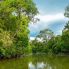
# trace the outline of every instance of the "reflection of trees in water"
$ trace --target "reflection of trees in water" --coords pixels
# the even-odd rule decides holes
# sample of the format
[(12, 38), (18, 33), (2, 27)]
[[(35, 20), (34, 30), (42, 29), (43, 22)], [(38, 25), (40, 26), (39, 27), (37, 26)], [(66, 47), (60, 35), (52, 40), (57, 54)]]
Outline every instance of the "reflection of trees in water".
[(34, 64), (31, 62), (29, 62), (28, 67), (30, 69), (52, 69), (52, 67), (48, 64), (46, 62), (46, 64), (42, 62), (38, 62), (35, 64)]
[(38, 55), (37, 56), (33, 55), (35, 56), (29, 56), (18, 59), (20, 58), (17, 59), (15, 59), (9, 60), (11, 59), (7, 60), (0, 61), (0, 69), (69, 69), (69, 57), (67, 56), (61, 56), (57, 57), (56, 55), (56, 57), (52, 56), (46, 56), (42, 55), (44, 56)]
[(45, 56), (41, 56), (37, 55), (39, 56), (33, 56), (29, 62), (28, 66), (29, 68), (30, 69), (69, 69), (69, 61), (67, 56), (67, 58), (62, 56), (49, 56), (51, 57)]

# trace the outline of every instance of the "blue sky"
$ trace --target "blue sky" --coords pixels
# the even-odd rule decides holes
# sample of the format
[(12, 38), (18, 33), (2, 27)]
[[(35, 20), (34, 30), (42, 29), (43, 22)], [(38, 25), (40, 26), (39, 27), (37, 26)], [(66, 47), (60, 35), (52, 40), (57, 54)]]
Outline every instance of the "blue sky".
[(31, 24), (29, 25), (30, 33), (30, 37), (35, 37), (39, 32), (39, 31), (44, 29), (49, 28), (56, 34), (54, 35), (58, 35), (62, 33), (61, 31), (62, 31), (68, 19), (65, 17), (64, 16), (65, 9), (68, 4), (69, 4), (69, 0), (33, 0), (35, 3), (38, 9), (39, 13), (36, 17), (40, 19), (40, 21), (35, 24)]

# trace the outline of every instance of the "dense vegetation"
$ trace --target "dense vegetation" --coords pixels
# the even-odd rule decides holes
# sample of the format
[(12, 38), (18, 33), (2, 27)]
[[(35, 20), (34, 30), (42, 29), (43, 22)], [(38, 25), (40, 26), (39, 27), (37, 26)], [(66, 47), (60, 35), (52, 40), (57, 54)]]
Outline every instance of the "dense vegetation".
[(5, 58), (15, 57), (20, 56), (18, 55), (24, 54), (29, 52), (29, 37), (28, 36), (29, 32), (28, 25), (30, 22), (31, 21), (33, 21), (34, 17), (38, 12), (36, 7), (32, 0), (1, 0), (0, 3), (0, 58), (7, 57)]
[[(32, 0), (1, 0), (0, 3), (0, 58), (6, 58), (15, 57), (26, 54), (31, 53), (48, 53), (46, 54), (51, 53), (57, 54), (60, 53), (65, 53), (65, 54), (69, 53), (69, 21), (66, 25), (62, 32), (62, 35), (59, 35), (55, 36), (53, 32), (51, 30), (47, 29), (40, 31), (40, 32), (33, 41), (29, 42), (29, 31), (28, 26), (30, 22), (35, 20), (34, 17), (38, 12), (38, 11), (35, 5)], [(69, 17), (69, 6), (68, 6), (64, 15), (67, 17)], [(36, 39), (40, 38), (43, 41), (39, 41)]]
[[(32, 52), (35, 53), (41, 53), (54, 54), (69, 54), (69, 21), (68, 21), (65, 26), (63, 30), (62, 31), (62, 35), (59, 35), (55, 36), (53, 32), (49, 29), (45, 29), (40, 31), (40, 33), (36, 36), (35, 40), (34, 40), (31, 42), (32, 46)], [(64, 15), (69, 18), (69, 7), (68, 5), (65, 11)], [(39, 37), (41, 41), (38, 40)]]
[[(35, 53), (41, 53), (54, 54), (69, 54), (69, 28), (68, 30), (69, 26), (69, 23), (67, 23), (63, 31), (62, 30), (62, 35), (57, 35), (56, 37), (52, 31), (47, 29), (40, 31), (39, 35), (35, 38), (36, 39), (31, 42), (32, 46), (32, 52)], [(39, 38), (41, 39), (38, 39)]]

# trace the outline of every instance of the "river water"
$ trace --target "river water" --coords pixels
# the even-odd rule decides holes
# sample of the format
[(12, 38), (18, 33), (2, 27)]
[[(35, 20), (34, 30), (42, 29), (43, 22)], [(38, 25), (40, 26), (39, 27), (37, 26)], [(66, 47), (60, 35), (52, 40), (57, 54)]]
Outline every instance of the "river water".
[(39, 55), (34, 55), (32, 56), (28, 56), (21, 58), (11, 59), (1, 60), (0, 63), (0, 69), (69, 69), (69, 56), (53, 56)]

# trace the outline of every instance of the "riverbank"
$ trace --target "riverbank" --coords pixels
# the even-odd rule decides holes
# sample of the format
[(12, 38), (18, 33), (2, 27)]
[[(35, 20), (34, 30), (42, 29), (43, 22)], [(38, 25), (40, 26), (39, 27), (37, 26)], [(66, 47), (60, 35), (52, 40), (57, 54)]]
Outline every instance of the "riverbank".
[(29, 56), (26, 57), (26, 56), (19, 58), (16, 59), (16, 58), (11, 59), (7, 60), (9, 59), (1, 60), (0, 63), (0, 69), (40, 69), (38, 68), (43, 69), (48, 69), (52, 68), (50, 69), (55, 69), (56, 66), (56, 69), (69, 69), (69, 56), (54, 56), (40, 55), (31, 55)]
[(28, 54), (18, 55), (10, 57), (0, 57), (0, 60), (10, 59), (14, 59), (15, 57), (15, 59), (20, 58), (32, 56), (38, 56), (42, 55), (51, 57), (52, 56), (64, 56), (62, 57), (67, 56), (69, 56), (69, 54), (60, 53), (58, 54), (49, 53), (51, 54), (43, 53), (37, 53), (35, 54)]

